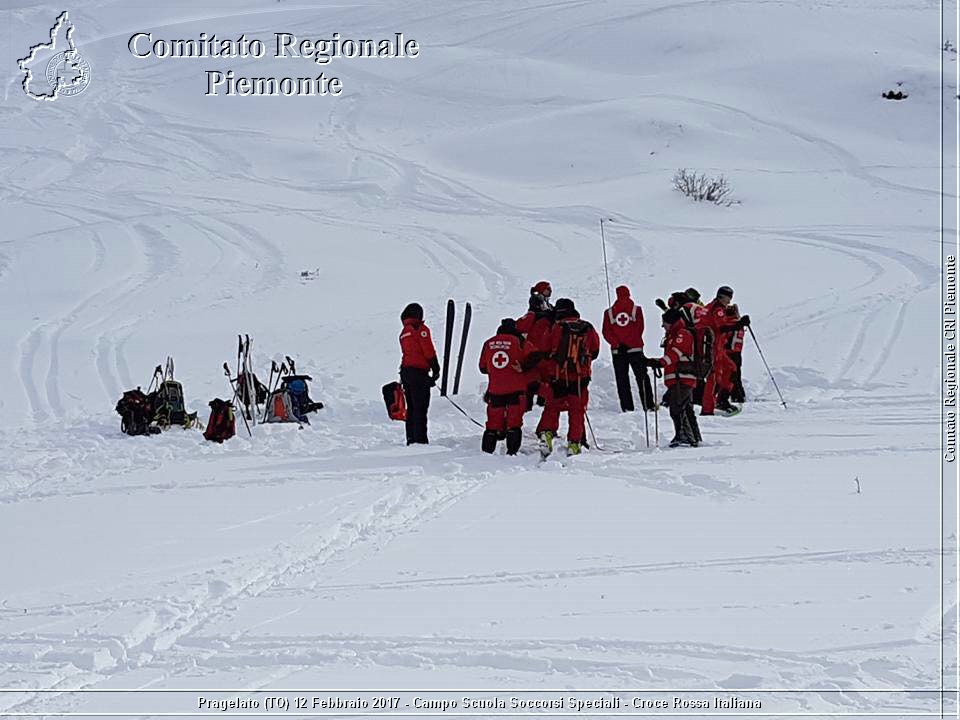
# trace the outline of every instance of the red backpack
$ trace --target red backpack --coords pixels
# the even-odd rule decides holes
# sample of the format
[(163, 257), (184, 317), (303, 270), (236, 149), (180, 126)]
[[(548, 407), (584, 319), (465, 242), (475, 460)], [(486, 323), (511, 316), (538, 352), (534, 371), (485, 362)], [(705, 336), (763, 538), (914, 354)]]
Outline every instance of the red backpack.
[(402, 386), (399, 382), (394, 381), (383, 386), (382, 393), (388, 414), (391, 420), (404, 421), (407, 419), (407, 413), (405, 395)]
[(205, 440), (221, 443), (235, 435), (235, 422), (234, 407), (232, 402), (217, 398), (209, 402), (211, 413), (204, 434)]

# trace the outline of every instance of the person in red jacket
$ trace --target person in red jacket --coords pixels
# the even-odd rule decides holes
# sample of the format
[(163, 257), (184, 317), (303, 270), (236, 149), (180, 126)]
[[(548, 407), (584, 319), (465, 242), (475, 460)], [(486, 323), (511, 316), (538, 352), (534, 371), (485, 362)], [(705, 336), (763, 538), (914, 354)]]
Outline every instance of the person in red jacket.
[(591, 377), (591, 364), (598, 357), (600, 349), (600, 338), (593, 326), (580, 318), (572, 300), (561, 297), (556, 304), (556, 322), (550, 334), (545, 350), (551, 358), (552, 379), (550, 394), (537, 428), (537, 433), (541, 440), (541, 453), (546, 456), (552, 451), (554, 438), (559, 428), (559, 413), (566, 411), (568, 415), (568, 454), (579, 454), (582, 445), (586, 444), (585, 413), (589, 398), (588, 387)]
[[(536, 287), (531, 292), (528, 312), (516, 321), (516, 327), (526, 340), (539, 349), (545, 348), (554, 323), (555, 313), (543, 295), (535, 291)], [(525, 411), (531, 411), (535, 403), (544, 406), (549, 393), (549, 359), (541, 353), (539, 359), (527, 373), (527, 394)]]
[(430, 331), (423, 321), (423, 309), (418, 303), (411, 303), (401, 312), (402, 329), (399, 339), (402, 355), (400, 376), (407, 403), (406, 436), (407, 444), (428, 444), (427, 421), (431, 389), (435, 385), (440, 373), (440, 368)]
[[(713, 348), (712, 368), (705, 381), (702, 402), (702, 415), (714, 415), (716, 407), (726, 413), (735, 413), (738, 409), (729, 403), (729, 395), (733, 389), (732, 378), (736, 368), (726, 351), (730, 333), (749, 325), (750, 320), (748, 315), (734, 322), (729, 321), (726, 311), (733, 299), (733, 290), (728, 286), (721, 286), (717, 291), (716, 298), (705, 307), (706, 314), (705, 326), (711, 329), (714, 337)], [(718, 404), (718, 395), (721, 400)]]
[(662, 368), (666, 385), (668, 389), (670, 415), (675, 429), (675, 434), (670, 443), (670, 448), (682, 445), (697, 447), (702, 440), (696, 416), (693, 410), (692, 395), (698, 381), (693, 362), (694, 346), (694, 334), (687, 326), (692, 323), (689, 317), (685, 318), (683, 313), (689, 314), (689, 310), (674, 307), (667, 310), (662, 317), (662, 325), (665, 330), (665, 337), (663, 343), (664, 355), (660, 358), (649, 358), (646, 363), (652, 368)]
[[(745, 403), (745, 391), (742, 381), (742, 352), (746, 330), (742, 327), (730, 333), (729, 340), (726, 349), (728, 355), (736, 367), (731, 379), (733, 387), (729, 400), (736, 403)], [(728, 322), (735, 322), (741, 318), (737, 304), (731, 304), (727, 309)]]
[(515, 455), (520, 448), (522, 437), (522, 423), (526, 405), (527, 373), (531, 366), (537, 362), (532, 344), (525, 341), (513, 319), (507, 318), (502, 320), (496, 334), (484, 342), (479, 364), (479, 371), (489, 377), (488, 388), (484, 397), (487, 404), (487, 421), (481, 444), (482, 450), (487, 453), (493, 453), (499, 440), (506, 439), (507, 455)]
[(637, 381), (640, 393), (641, 406), (645, 411), (653, 407), (653, 394), (643, 350), (644, 319), (642, 309), (634, 303), (626, 286), (618, 286), (616, 290), (617, 299), (604, 314), (602, 329), (603, 337), (611, 347), (616, 385), (622, 412), (631, 412), (635, 409), (629, 373), (631, 369)]
[(531, 288), (531, 296), (536, 295), (540, 295), (544, 300), (548, 309), (553, 309), (553, 305), (549, 302), (552, 295), (552, 289), (551, 284), (547, 281), (540, 281)]

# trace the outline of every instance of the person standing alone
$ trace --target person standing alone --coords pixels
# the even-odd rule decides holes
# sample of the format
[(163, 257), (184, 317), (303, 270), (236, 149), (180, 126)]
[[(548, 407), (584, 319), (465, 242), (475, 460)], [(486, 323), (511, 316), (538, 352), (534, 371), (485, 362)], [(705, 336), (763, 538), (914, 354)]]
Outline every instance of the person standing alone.
[(631, 298), (629, 288), (625, 286), (618, 286), (616, 290), (617, 299), (604, 314), (602, 329), (603, 338), (611, 345), (615, 378), (620, 405), (622, 412), (631, 412), (635, 409), (629, 373), (631, 369), (639, 386), (641, 405), (645, 412), (653, 407), (654, 400), (643, 349), (644, 318), (642, 310)]
[(423, 321), (423, 307), (417, 303), (409, 303), (401, 314), (402, 329), (399, 339), (402, 354), (400, 376), (407, 403), (406, 436), (407, 445), (428, 443), (427, 420), (431, 389), (435, 385), (440, 373), (440, 366), (429, 328)]

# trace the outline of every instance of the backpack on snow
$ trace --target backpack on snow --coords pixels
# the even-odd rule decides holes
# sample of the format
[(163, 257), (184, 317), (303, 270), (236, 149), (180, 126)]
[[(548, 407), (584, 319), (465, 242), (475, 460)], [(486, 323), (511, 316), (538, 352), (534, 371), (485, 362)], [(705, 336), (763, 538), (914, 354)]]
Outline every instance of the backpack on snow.
[(391, 420), (404, 421), (407, 419), (407, 413), (405, 395), (401, 383), (395, 381), (382, 386), (382, 392), (388, 415)]
[(154, 418), (160, 426), (184, 425), (187, 417), (182, 386), (179, 382), (171, 379), (162, 381), (155, 392), (155, 407)]
[(162, 428), (178, 425), (184, 428), (190, 428), (197, 425), (197, 413), (190, 413), (186, 411), (182, 385), (174, 379), (174, 365), (172, 357), (167, 357), (165, 369), (158, 365), (155, 371), (151, 386), (157, 382), (156, 390), (149, 394), (153, 407), (153, 421)]
[(121, 432), (130, 435), (146, 435), (159, 433), (161, 429), (152, 424), (154, 413), (153, 404), (150, 398), (138, 387), (133, 390), (125, 391), (115, 407), (116, 411), (121, 417)]
[(566, 380), (570, 378), (582, 378), (588, 375), (592, 358), (587, 349), (587, 336), (591, 326), (585, 321), (576, 319), (576, 321), (561, 323), (561, 338), (554, 359), (557, 363), (556, 380)]
[(236, 379), (238, 396), (242, 405), (246, 407), (254, 404), (261, 405), (267, 400), (268, 389), (259, 379), (255, 373), (251, 373), (254, 389), (255, 403), (251, 402), (249, 390), (247, 384), (247, 378), (246, 373), (241, 372)]
[(266, 422), (297, 422), (310, 424), (307, 414), (323, 408), (323, 403), (311, 401), (307, 384), (312, 378), (306, 375), (288, 375), (282, 378), (280, 387), (270, 395), (267, 401)]
[(235, 416), (232, 402), (223, 400), (218, 397), (209, 402), (211, 411), (204, 435), (205, 440), (221, 443), (235, 435)]

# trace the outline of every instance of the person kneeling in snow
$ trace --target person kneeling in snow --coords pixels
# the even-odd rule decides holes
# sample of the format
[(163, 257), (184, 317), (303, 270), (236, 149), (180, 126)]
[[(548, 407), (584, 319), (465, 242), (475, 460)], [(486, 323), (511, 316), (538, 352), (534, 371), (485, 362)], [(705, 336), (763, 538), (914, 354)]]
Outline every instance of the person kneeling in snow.
[(484, 397), (487, 404), (487, 422), (482, 438), (482, 450), (487, 453), (493, 453), (499, 440), (506, 439), (507, 455), (515, 455), (521, 446), (523, 416), (526, 408), (527, 374), (538, 362), (539, 356), (531, 342), (525, 342), (513, 318), (502, 319), (496, 335), (484, 342), (479, 364), (479, 371), (489, 377), (488, 389)]
[(668, 389), (669, 408), (675, 431), (670, 447), (685, 445), (696, 447), (702, 441), (696, 416), (693, 408), (692, 395), (697, 383), (697, 376), (693, 361), (694, 349), (694, 334), (688, 329), (683, 314), (687, 309), (670, 308), (662, 316), (662, 324), (666, 334), (663, 344), (664, 354), (662, 358), (648, 358), (647, 363), (650, 367), (663, 369), (665, 383)]

